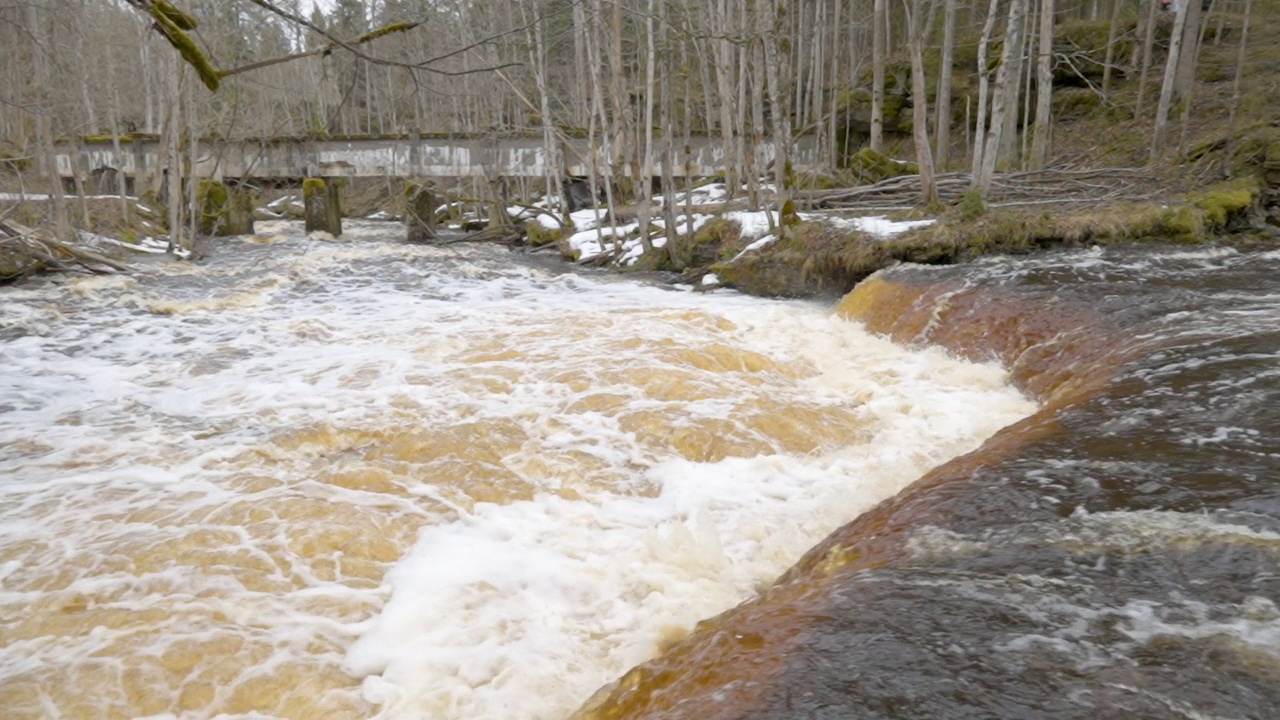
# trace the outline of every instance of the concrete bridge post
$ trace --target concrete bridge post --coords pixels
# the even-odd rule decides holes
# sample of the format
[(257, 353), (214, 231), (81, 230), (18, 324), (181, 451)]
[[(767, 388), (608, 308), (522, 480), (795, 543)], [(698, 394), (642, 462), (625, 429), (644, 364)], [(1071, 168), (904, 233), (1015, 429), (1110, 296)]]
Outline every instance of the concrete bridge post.
[(405, 220), (407, 228), (407, 241), (411, 243), (428, 242), (435, 239), (435, 210), (438, 200), (425, 181), (406, 181), (404, 188), (405, 210)]
[(303, 180), (303, 189), (305, 230), (309, 233), (315, 231), (323, 231), (335, 237), (340, 236), (342, 232), (339, 190), (336, 179), (327, 181), (322, 178), (310, 177)]
[(254, 233), (253, 204), (252, 194), (248, 188), (236, 185), (229, 186), (220, 181), (203, 179), (198, 181), (197, 193), (199, 218), (198, 228), (201, 235), (225, 236)]

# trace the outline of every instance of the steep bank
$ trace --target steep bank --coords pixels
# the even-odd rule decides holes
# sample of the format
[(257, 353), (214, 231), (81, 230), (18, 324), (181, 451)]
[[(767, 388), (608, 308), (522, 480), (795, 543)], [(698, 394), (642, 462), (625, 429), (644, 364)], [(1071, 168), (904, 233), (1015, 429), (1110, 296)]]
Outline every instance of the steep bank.
[(937, 343), (965, 357), (1000, 358), (1045, 405), (1040, 413), (1000, 432), (977, 451), (947, 464), (826, 538), (761, 597), (700, 625), (690, 638), (601, 691), (578, 718), (980, 717), (1270, 717), (1280, 711), (1280, 583), (1274, 570), (1280, 554), (1280, 498), (1273, 487), (1280, 456), (1280, 415), (1278, 253), (1204, 249), (1110, 249), (981, 262), (946, 268), (900, 267), (863, 284), (841, 304), (841, 312), (905, 344)]

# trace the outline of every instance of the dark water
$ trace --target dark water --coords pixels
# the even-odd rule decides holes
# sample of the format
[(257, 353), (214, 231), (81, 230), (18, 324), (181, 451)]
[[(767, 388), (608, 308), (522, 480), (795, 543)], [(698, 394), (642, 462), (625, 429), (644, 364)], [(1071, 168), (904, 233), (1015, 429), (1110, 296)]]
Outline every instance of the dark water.
[(734, 718), (1280, 718), (1280, 252), (1160, 248), (1078, 252), (939, 268), (904, 266), (883, 273), (847, 298), (841, 309), (903, 343), (937, 343), (970, 358), (1000, 358), (1045, 408), (831, 535), (759, 599), (708, 622), (664, 657), (632, 672), (582, 714), (587, 717)]

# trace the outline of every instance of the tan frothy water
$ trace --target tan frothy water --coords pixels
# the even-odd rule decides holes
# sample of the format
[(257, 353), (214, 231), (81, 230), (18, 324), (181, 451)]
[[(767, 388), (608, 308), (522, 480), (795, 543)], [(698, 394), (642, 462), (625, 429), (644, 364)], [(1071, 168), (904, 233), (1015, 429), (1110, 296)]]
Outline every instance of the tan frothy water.
[(562, 275), (514, 264), (503, 250), (409, 247), (377, 240), (395, 229), (357, 224), (349, 244), (315, 243), (283, 223), (257, 242), (233, 244), (205, 266), (156, 265), (138, 279), (94, 278), (0, 290), (0, 704), (5, 718), (258, 715), (288, 718), (562, 718), (596, 689), (706, 617), (749, 597), (834, 527), (1033, 409), (996, 369), (897, 348), (812, 305), (668, 291), (627, 282)]

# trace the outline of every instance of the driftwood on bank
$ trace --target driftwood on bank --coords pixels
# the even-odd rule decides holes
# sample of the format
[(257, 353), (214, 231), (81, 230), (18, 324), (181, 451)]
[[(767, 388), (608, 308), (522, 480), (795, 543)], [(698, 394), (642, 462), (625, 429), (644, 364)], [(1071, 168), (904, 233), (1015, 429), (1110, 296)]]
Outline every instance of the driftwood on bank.
[(127, 272), (133, 270), (129, 266), (86, 248), (59, 240), (43, 230), (27, 227), (8, 219), (12, 214), (12, 209), (0, 218), (0, 258), (8, 260), (5, 270), (12, 273), (10, 277), (19, 277), (46, 270), (63, 271), (76, 271), (100, 274), (116, 271)]
[[(1140, 169), (1128, 168), (1105, 168), (1090, 170), (1046, 170), (1006, 173), (995, 175), (986, 201), (993, 204), (1033, 204), (1037, 203), (1130, 200), (1148, 199), (1154, 196), (1156, 178)], [(902, 175), (870, 185), (836, 189), (796, 192), (796, 200), (812, 207), (851, 209), (873, 209), (892, 205), (909, 206), (916, 204), (921, 196), (921, 184), (919, 175)], [(960, 202), (972, 186), (972, 174), (966, 172), (941, 174), (935, 177), (939, 200), (944, 203)]]

